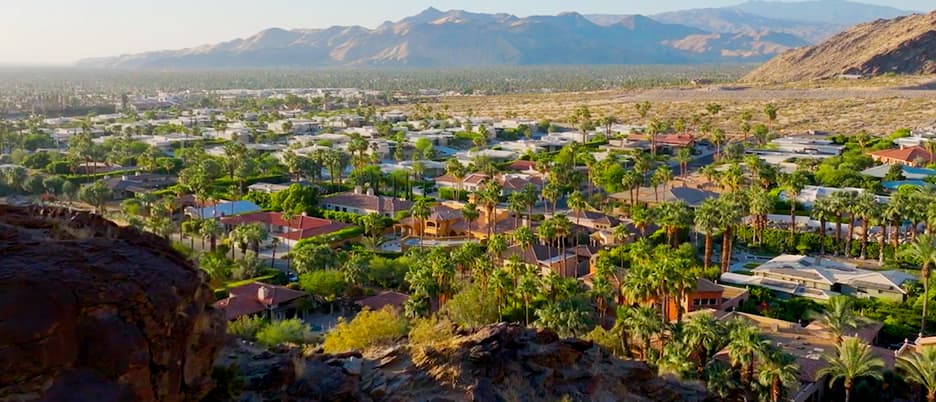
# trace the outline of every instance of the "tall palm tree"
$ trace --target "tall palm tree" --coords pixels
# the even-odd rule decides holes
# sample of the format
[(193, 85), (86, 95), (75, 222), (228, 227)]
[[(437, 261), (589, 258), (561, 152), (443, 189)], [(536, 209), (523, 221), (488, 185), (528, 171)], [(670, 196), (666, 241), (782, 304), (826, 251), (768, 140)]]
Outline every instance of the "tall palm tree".
[(466, 222), (468, 227), (468, 232), (470, 238), (471, 236), (472, 228), (472, 224), (480, 215), (476, 205), (472, 203), (468, 203), (462, 208), (461, 212), (462, 216)]
[(659, 320), (658, 313), (652, 307), (637, 307), (633, 314), (628, 315), (624, 324), (630, 331), (636, 339), (640, 345), (642, 350), (642, 357), (645, 361), (650, 353), (652, 339), (662, 333), (665, 327), (663, 323)]
[(547, 258), (552, 261), (552, 241), (556, 234), (556, 230), (554, 222), (551, 219), (547, 219), (538, 226), (536, 230), (536, 234), (542, 244), (546, 245), (547, 249)]
[(655, 211), (656, 218), (661, 225), (666, 229), (668, 243), (671, 247), (676, 248), (678, 239), (677, 237), (679, 229), (689, 227), (693, 222), (692, 212), (686, 204), (680, 201), (675, 202), (666, 202), (659, 204)]
[[(573, 191), (568, 197), (567, 202), (568, 206), (576, 213), (576, 221), (575, 221), (577, 228), (580, 227), (580, 222), (582, 213), (587, 208), (587, 204), (582, 193), (578, 191)], [(579, 236), (576, 234), (576, 246), (580, 245), (578, 241)]]
[(507, 203), (507, 208), (511, 213), (514, 217), (515, 227), (520, 227), (520, 217), (523, 211), (527, 210), (526, 198), (524, 194), (520, 192), (512, 192), (508, 198)]
[(918, 384), (926, 390), (926, 398), (927, 402), (936, 402), (936, 347), (932, 346), (925, 346), (920, 349), (897, 357), (897, 366), (902, 372), (908, 381)]
[(622, 176), (622, 186), (624, 190), (628, 192), (629, 198), (629, 204), (632, 208), (635, 204), (635, 190), (639, 188), (639, 183), (640, 179), (636, 171), (632, 170), (627, 170)]
[(834, 215), (832, 208), (833, 198), (820, 198), (815, 201), (810, 211), (811, 218), (819, 221), (820, 225), (820, 254), (825, 254), (825, 247), (827, 232), (826, 228), (827, 222)]
[(418, 223), (418, 227), (417, 227), (419, 239), (419, 245), (421, 249), (423, 246), (423, 239), (425, 231), (425, 220), (430, 216), (431, 212), (428, 203), (425, 199), (422, 198), (415, 201), (411, 207), (410, 214)]
[(654, 192), (656, 201), (659, 201), (658, 191), (658, 187), (662, 185), (664, 194), (665, 195), (667, 183), (673, 179), (672, 171), (668, 164), (663, 164), (658, 167), (654, 172), (651, 177), (651, 183), (654, 188)]
[(763, 360), (758, 367), (758, 382), (763, 386), (767, 387), (769, 391), (769, 396), (768, 400), (771, 402), (779, 402), (784, 395), (784, 391), (799, 385), (798, 375), (799, 373), (799, 366), (796, 362), (795, 357), (779, 350), (772, 350), (764, 356)]
[(713, 198), (709, 198), (703, 202), (696, 211), (695, 216), (695, 221), (696, 231), (705, 234), (705, 251), (702, 257), (702, 265), (706, 270), (712, 263), (712, 238), (718, 234), (718, 229), (720, 225), (721, 206), (717, 199)]
[(692, 158), (692, 151), (690, 147), (682, 147), (676, 152), (675, 158), (679, 164), (680, 170), (680, 176), (686, 177), (688, 171), (688, 165)]
[(748, 211), (750, 215), (754, 217), (752, 222), (754, 239), (753, 243), (759, 246), (762, 242), (763, 234), (767, 224), (767, 216), (773, 209), (774, 203), (772, 198), (768, 192), (764, 189), (759, 187), (753, 187), (747, 191)]
[(840, 380), (844, 382), (845, 394), (845, 401), (850, 402), (855, 379), (863, 377), (870, 377), (878, 380), (882, 379), (882, 371), (885, 363), (880, 359), (873, 356), (868, 345), (857, 338), (846, 338), (841, 344), (837, 345), (835, 354), (827, 354), (823, 356), (829, 365), (822, 368), (817, 372), (818, 377), (830, 376), (830, 387)]
[(537, 294), (538, 290), (535, 278), (533, 274), (528, 273), (521, 276), (517, 289), (524, 303), (525, 325), (529, 326), (529, 304), (533, 297)]
[(783, 176), (782, 181), (784, 190), (786, 191), (790, 205), (790, 216), (791, 220), (790, 225), (790, 240), (791, 246), (795, 246), (796, 218), (796, 206), (798, 196), (807, 184), (807, 179), (805, 173), (799, 170), (793, 171), (793, 173)]
[(870, 221), (879, 213), (880, 205), (877, 201), (876, 197), (870, 191), (864, 191), (856, 198), (855, 215), (861, 222), (862, 229), (859, 256), (862, 260), (866, 258), (866, 253), (870, 227)]
[(936, 235), (928, 234), (918, 235), (915, 240), (910, 243), (904, 251), (908, 257), (920, 262), (921, 266), (921, 277), (924, 290), (922, 312), (920, 332), (921, 338), (925, 333), (925, 327), (927, 315), (927, 306), (929, 303), (929, 288), (930, 270), (931, 264), (936, 264)]
[(564, 273), (567, 271), (567, 260), (565, 250), (567, 237), (571, 234), (571, 223), (565, 215), (559, 214), (550, 218), (553, 222), (553, 226), (555, 230), (555, 234), (561, 260)]
[(698, 370), (701, 371), (712, 356), (725, 345), (726, 330), (714, 316), (709, 314), (697, 314), (688, 319), (683, 326), (683, 335), (687, 346), (698, 355)]
[(522, 250), (530, 250), (532, 253), (532, 247), (535, 240), (535, 233), (528, 227), (520, 227), (515, 230), (511, 236), (514, 243), (516, 245)]

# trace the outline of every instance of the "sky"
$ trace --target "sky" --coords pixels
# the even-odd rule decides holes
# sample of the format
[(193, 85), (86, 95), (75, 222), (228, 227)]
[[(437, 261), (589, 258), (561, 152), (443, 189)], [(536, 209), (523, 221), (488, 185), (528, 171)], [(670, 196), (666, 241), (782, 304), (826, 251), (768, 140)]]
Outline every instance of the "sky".
[[(184, 48), (246, 37), (270, 27), (293, 28), (321, 28), (336, 25), (359, 25), (372, 28), (387, 20), (395, 21), (433, 6), (441, 10), (460, 9), (477, 12), (504, 12), (520, 16), (554, 14), (565, 11), (611, 14), (647, 14), (691, 8), (716, 7), (738, 4), (742, 0), (509, 0), (327, 0), (0, 0), (0, 65), (19, 64), (64, 64), (88, 57), (101, 57), (155, 50)], [(933, 0), (863, 0), (863, 2), (890, 6), (910, 10), (926, 10), (932, 8)]]

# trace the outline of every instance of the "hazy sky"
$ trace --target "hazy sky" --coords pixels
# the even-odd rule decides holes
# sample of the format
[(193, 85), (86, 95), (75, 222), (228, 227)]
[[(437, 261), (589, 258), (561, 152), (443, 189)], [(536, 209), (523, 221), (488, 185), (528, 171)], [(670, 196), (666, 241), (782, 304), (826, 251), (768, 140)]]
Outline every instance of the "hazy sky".
[[(504, 12), (521, 16), (576, 11), (584, 13), (645, 14), (689, 8), (713, 7), (737, 4), (742, 0), (579, 0), (574, 1), (542, 0), (303, 0), (0, 0), (0, 64), (65, 63), (86, 57), (107, 56), (153, 50), (183, 48), (249, 36), (268, 27), (295, 28), (317, 28), (335, 25), (360, 25), (372, 28), (387, 20), (397, 20), (416, 13), (430, 6), (443, 10), (458, 9), (481, 12)], [(913, 10), (925, 10), (933, 7), (933, 0), (862, 0), (866, 2)]]

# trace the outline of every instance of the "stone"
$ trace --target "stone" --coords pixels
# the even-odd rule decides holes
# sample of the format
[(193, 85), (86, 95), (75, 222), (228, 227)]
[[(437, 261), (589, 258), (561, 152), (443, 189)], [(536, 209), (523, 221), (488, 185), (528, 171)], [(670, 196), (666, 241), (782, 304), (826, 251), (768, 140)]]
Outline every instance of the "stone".
[(28, 399), (117, 401), (128, 400), (154, 400), (169, 401), (198, 400), (214, 386), (210, 376), (215, 357), (223, 342), (225, 321), (222, 314), (211, 306), (215, 299), (201, 271), (174, 250), (165, 239), (129, 228), (122, 228), (96, 215), (49, 207), (16, 207), (0, 205), (0, 385), (0, 400)]

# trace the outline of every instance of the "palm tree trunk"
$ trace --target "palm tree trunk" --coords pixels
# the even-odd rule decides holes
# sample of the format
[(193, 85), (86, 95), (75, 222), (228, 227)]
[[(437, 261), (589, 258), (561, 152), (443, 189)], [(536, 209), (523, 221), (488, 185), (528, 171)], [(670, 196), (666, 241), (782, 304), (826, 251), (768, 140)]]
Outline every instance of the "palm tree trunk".
[(838, 255), (839, 251), (838, 251), (841, 246), (841, 221), (842, 217), (840, 214), (836, 214), (836, 224), (835, 241), (836, 245), (834, 255)]
[[(712, 248), (712, 237), (710, 233), (706, 233), (705, 237), (704, 260), (704, 268), (707, 270), (711, 264)], [(623, 257), (622, 260), (623, 262)]]
[(929, 301), (928, 297), (929, 289), (929, 261), (924, 262), (921, 272), (921, 274), (923, 281), (924, 295), (923, 299), (920, 337), (923, 337), (925, 333), (925, 329), (927, 314), (927, 306)]
[(729, 267), (729, 251), (730, 233), (730, 229), (726, 229), (723, 233), (722, 240), (722, 245), (720, 265), (721, 271), (723, 273), (727, 272)]
[(790, 228), (790, 237), (791, 247), (795, 247), (796, 217), (795, 213), (796, 205), (796, 194), (793, 194), (791, 198), (790, 205), (790, 215), (791, 219)]
[(824, 218), (823, 217), (820, 221), (820, 255), (821, 255), (825, 254), (825, 242), (827, 233), (826, 232), (826, 222)]
[(888, 233), (888, 226), (885, 222), (881, 225), (882, 231), (879, 240), (879, 248), (878, 259), (880, 264), (884, 264), (884, 252), (886, 245), (886, 241)]
[(850, 402), (851, 394), (851, 387), (852, 389), (851, 381), (847, 381), (845, 387), (845, 402)]
[(866, 259), (866, 255), (868, 239), (869, 223), (867, 217), (863, 217), (862, 220), (862, 238), (860, 248), (860, 259)]
[(894, 252), (894, 259), (897, 260), (897, 252), (899, 244), (899, 238), (900, 226), (899, 222), (895, 221), (893, 227), (894, 225), (894, 229), (892, 235), (892, 244)]
[(852, 216), (850, 222), (848, 233), (848, 237), (845, 242), (845, 250), (844, 254), (847, 258), (851, 256), (851, 247), (853, 240), (854, 228), (856, 220), (854, 216)]

